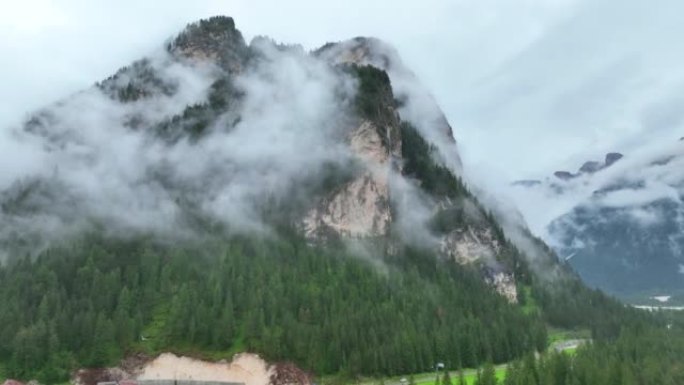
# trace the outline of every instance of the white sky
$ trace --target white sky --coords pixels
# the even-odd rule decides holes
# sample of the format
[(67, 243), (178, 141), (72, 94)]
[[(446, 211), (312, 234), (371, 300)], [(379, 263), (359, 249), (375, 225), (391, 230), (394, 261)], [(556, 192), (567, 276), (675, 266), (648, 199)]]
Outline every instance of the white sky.
[(86, 87), (160, 46), (164, 41), (195, 19), (220, 14), (233, 16), (247, 40), (256, 35), (268, 35), (281, 42), (301, 43), (307, 48), (360, 35), (377, 36), (395, 45), (408, 65), (434, 93), (452, 123), (467, 169), (485, 179), (509, 180), (543, 175), (561, 167), (575, 169), (588, 157), (600, 157), (608, 150), (628, 151), (646, 140), (669, 142), (684, 136), (684, 51), (680, 48), (684, 31), (684, 2), (677, 0), (642, 1), (638, 0), (353, 0), (333, 2), (310, 0), (181, 0), (154, 1), (140, 0), (0, 0), (0, 126), (5, 127), (20, 120), (31, 110)]

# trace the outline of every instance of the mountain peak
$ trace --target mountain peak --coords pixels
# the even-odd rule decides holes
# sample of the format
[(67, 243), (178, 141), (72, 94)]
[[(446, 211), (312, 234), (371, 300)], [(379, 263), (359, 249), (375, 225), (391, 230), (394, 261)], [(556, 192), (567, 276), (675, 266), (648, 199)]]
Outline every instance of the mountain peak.
[[(363, 37), (359, 36), (342, 42), (328, 43), (314, 51), (314, 55), (334, 64), (361, 65), (368, 65), (385, 71), (393, 81), (394, 96), (398, 102), (399, 108), (410, 120), (423, 120), (423, 124), (433, 128), (432, 135), (428, 140), (442, 145), (451, 164), (458, 170), (462, 167), (460, 156), (454, 151), (450, 151), (456, 143), (453, 130), (446, 117), (439, 107), (437, 102), (429, 92), (423, 88), (415, 74), (406, 66), (398, 52), (392, 44), (374, 37)], [(421, 110), (419, 114), (415, 106), (420, 106)], [(408, 100), (413, 98), (413, 106)]]
[(612, 152), (605, 155), (605, 167), (608, 167), (624, 157), (623, 154), (616, 152)]
[(584, 174), (593, 174), (597, 172), (607, 168), (611, 166), (624, 157), (623, 154), (616, 152), (612, 152), (605, 155), (605, 160), (603, 163), (596, 161), (591, 160), (584, 163), (579, 169), (577, 173), (573, 173), (566, 171), (556, 171), (554, 174), (555, 177), (564, 181), (570, 180)]
[(236, 27), (233, 18), (226, 16), (215, 16), (207, 19), (203, 19), (190, 24), (168, 45), (168, 49), (172, 54), (197, 60), (211, 60), (226, 70), (232, 73), (240, 72), (248, 56), (248, 48), (241, 33)]

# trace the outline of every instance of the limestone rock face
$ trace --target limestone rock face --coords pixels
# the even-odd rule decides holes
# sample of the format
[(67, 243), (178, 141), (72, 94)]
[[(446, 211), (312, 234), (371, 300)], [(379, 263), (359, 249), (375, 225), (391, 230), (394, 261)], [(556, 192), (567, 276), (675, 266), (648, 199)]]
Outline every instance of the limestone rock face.
[(347, 237), (365, 237), (382, 236), (387, 234), (391, 220), (391, 215), (389, 205), (389, 192), (387, 184), (379, 181), (370, 173), (366, 173), (346, 185), (330, 198), (324, 200), (321, 204), (310, 211), (303, 221), (306, 237), (315, 238), (324, 233), (325, 230), (331, 230), (336, 234)]
[(486, 258), (494, 258), (501, 250), (501, 246), (489, 228), (477, 229), (470, 227), (459, 229), (453, 231), (442, 238), (441, 247), (442, 252), (458, 263), (463, 264), (468, 264)]
[(507, 299), (511, 303), (518, 303), (517, 293), (517, 289), (515, 279), (513, 274), (502, 271), (494, 273), (491, 277), (486, 278), (485, 281), (497, 291), (501, 295)]
[(390, 159), (391, 155), (390, 151), (384, 144), (374, 124), (364, 120), (360, 125), (353, 130), (349, 137), (350, 147), (355, 156), (361, 161), (365, 168), (359, 175), (329, 196), (324, 198), (314, 207), (309, 211), (303, 220), (304, 233), (308, 238), (313, 239), (332, 232), (340, 236), (357, 238), (383, 236), (388, 234), (392, 218), (390, 207), (389, 184), (390, 169), (391, 165)]
[(390, 152), (383, 143), (383, 140), (374, 124), (368, 121), (363, 121), (359, 126), (352, 131), (349, 139), (351, 148), (354, 154), (364, 162), (377, 165), (382, 165), (386, 164), (390, 156)]
[(496, 256), (502, 251), (502, 246), (490, 228), (478, 228), (469, 226), (455, 230), (442, 237), (440, 247), (442, 253), (459, 264), (466, 265), (482, 262), (484, 267), (484, 273), (485, 281), (501, 295), (507, 299), (510, 303), (517, 303), (517, 291), (515, 278), (513, 274), (502, 268), (496, 260)]

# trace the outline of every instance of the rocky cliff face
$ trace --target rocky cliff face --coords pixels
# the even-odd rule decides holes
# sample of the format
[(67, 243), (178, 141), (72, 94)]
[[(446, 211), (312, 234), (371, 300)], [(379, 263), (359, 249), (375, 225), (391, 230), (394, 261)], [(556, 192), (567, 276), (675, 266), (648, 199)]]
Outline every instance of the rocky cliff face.
[(392, 219), (390, 200), (389, 178), (392, 171), (396, 171), (391, 161), (392, 147), (401, 146), (397, 137), (392, 140), (398, 143), (387, 147), (378, 133), (378, 129), (371, 121), (363, 121), (359, 126), (352, 130), (348, 139), (352, 152), (364, 166), (364, 170), (356, 177), (328, 196), (322, 198), (320, 202), (307, 213), (303, 220), (304, 229), (307, 237), (311, 239), (316, 239), (331, 232), (340, 236), (358, 238), (388, 236)]
[(391, 79), (394, 96), (398, 102), (397, 108), (403, 119), (415, 125), (427, 139), (439, 148), (441, 159), (457, 172), (461, 170), (462, 166), (459, 154), (455, 146), (456, 142), (453, 130), (437, 103), (429, 92), (420, 83), (416, 76), (405, 66), (396, 50), (389, 45), (375, 38), (358, 37), (353, 39), (339, 43), (329, 43), (315, 51), (315, 55), (337, 65), (342, 64), (369, 65), (385, 71)]
[(477, 228), (468, 227), (454, 230), (442, 238), (441, 247), (442, 252), (452, 258), (457, 262), (463, 264), (467, 264), (475, 262), (482, 259), (493, 259), (501, 250), (501, 245), (496, 237), (489, 228), (475, 229)]
[(514, 303), (518, 301), (516, 281), (514, 274), (510, 270), (497, 262), (497, 256), (503, 251), (503, 245), (491, 228), (469, 227), (456, 229), (440, 238), (440, 249), (442, 253), (463, 266), (485, 261), (483, 276), (485, 281), (510, 302)]
[[(393, 96), (386, 99), (385, 105), (394, 107), (392, 113), (397, 119), (381, 119), (374, 124), (387, 127), (382, 130), (358, 130), (352, 141), (352, 146), (358, 155), (374, 162), (375, 176), (381, 178), (375, 181), (366, 174), (347, 186), (368, 186), (365, 190), (345, 188), (341, 191), (321, 210), (314, 210), (307, 220), (307, 224), (314, 222), (310, 218), (321, 218), (321, 213), (333, 213), (341, 207), (341, 202), (348, 202), (347, 206), (357, 206), (361, 202), (365, 207), (361, 210), (347, 210), (360, 214), (355, 220), (346, 219), (346, 223), (363, 223), (365, 231), (355, 233), (371, 237), (387, 235), (392, 227), (392, 222), (401, 220), (391, 214), (392, 188), (379, 188), (375, 186), (385, 186), (394, 173), (403, 173), (402, 166), (407, 160), (403, 158), (401, 146), (404, 141), (397, 126), (401, 121), (410, 122), (434, 149), (430, 154), (435, 161), (445, 165), (455, 176), (462, 168), (452, 128), (434, 100), (422, 87), (413, 73), (404, 66), (395, 50), (379, 40), (370, 38), (356, 38), (345, 42), (328, 44), (314, 52), (318, 56), (336, 65), (353, 65), (372, 66), (387, 72), (391, 81)], [(481, 222), (483, 208), (475, 204), (466, 215), (474, 224), (461, 223), (433, 236), (434, 246), (446, 257), (464, 265), (483, 265), (483, 278), (512, 303), (517, 301), (517, 292), (514, 274), (510, 268), (496, 261), (506, 241), (487, 224)], [(433, 216), (440, 216), (463, 204), (462, 198), (454, 200), (438, 199), (429, 204)], [(390, 134), (384, 143), (376, 132), (385, 132)], [(319, 219), (318, 223), (330, 223), (333, 215), (328, 214), (328, 221)], [(492, 266), (496, 266), (496, 275), (490, 275)], [(342, 227), (342, 233), (349, 234), (349, 230)]]

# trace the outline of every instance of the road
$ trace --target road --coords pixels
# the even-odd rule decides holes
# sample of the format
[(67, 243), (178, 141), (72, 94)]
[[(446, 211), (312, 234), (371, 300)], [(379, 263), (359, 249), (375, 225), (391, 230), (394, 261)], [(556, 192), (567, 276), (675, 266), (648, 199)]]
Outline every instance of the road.
[[(414, 374), (413, 376), (416, 385), (431, 383), (436, 379), (438, 373), (432, 372), (425, 372), (427, 373)], [(394, 377), (383, 380), (385, 385), (405, 385), (409, 382), (403, 382), (400, 380), (404, 379), (408, 380), (409, 376), (402, 376), (400, 377)], [(376, 379), (372, 380), (366, 380), (356, 383), (356, 385), (377, 385), (380, 381)], [(449, 371), (451, 377), (453, 382), (457, 384), (458, 376), (458, 371)], [(477, 373), (477, 369), (467, 369), (463, 371), (465, 376), (474, 375)], [(495, 366), (495, 370), (505, 369), (508, 364), (503, 364)], [(440, 380), (443, 376), (443, 371), (439, 371), (439, 376)]]

